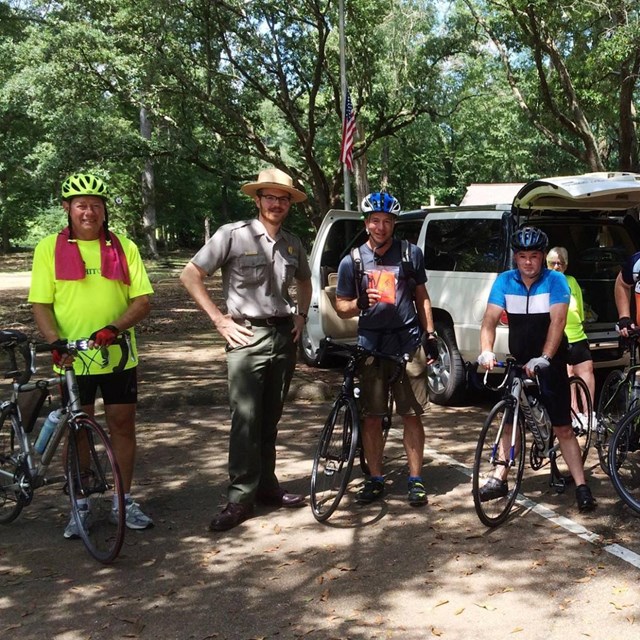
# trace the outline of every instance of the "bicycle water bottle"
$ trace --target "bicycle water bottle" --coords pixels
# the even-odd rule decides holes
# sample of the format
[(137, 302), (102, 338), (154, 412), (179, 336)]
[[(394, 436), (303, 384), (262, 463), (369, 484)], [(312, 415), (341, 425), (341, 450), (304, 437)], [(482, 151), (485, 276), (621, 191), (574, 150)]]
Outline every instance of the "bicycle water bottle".
[(545, 439), (548, 437), (547, 422), (547, 416), (544, 407), (540, 403), (537, 397), (533, 396), (528, 396), (529, 405), (533, 416), (543, 438)]
[(50, 412), (43, 424), (34, 446), (35, 449), (40, 455), (45, 451), (46, 447), (60, 420), (62, 413), (61, 409), (57, 409)]

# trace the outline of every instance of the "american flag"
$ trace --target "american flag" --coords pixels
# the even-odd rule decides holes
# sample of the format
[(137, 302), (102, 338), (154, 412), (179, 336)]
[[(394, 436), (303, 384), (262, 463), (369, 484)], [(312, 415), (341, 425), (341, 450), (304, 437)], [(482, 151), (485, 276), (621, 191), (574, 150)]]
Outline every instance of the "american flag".
[(340, 154), (340, 161), (347, 166), (349, 171), (353, 171), (353, 151), (355, 131), (355, 117), (349, 92), (347, 90), (346, 94), (344, 115), (342, 131), (342, 138)]

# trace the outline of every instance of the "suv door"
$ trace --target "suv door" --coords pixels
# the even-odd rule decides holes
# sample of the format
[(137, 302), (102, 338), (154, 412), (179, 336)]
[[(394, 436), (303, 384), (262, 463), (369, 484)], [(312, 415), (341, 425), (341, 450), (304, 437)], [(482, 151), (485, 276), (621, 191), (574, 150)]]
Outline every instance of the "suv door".
[[(437, 364), (429, 368), (428, 376), (431, 400), (439, 404), (452, 404), (460, 401), (466, 390), (466, 362), (474, 362), (479, 352), (481, 324), (490, 290), (498, 274), (508, 268), (510, 260), (509, 241), (514, 225), (510, 206), (499, 206), (454, 208), (429, 213), (417, 242), (424, 254), (428, 279), (427, 288), (431, 299), (435, 328), (439, 338), (440, 359)], [(495, 353), (503, 360), (508, 352), (508, 333), (506, 325), (500, 325), (496, 333)]]

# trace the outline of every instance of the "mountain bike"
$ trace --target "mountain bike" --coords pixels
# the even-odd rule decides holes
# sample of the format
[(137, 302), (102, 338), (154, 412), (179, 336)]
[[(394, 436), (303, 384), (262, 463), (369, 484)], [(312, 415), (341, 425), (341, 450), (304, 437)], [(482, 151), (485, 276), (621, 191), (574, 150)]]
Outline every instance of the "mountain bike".
[[(83, 521), (78, 511), (86, 512), (79, 500), (88, 501), (89, 513), (84, 525), (77, 528), (88, 553), (102, 563), (110, 563), (117, 557), (123, 542), (125, 530), (125, 512), (123, 486), (117, 462), (108, 437), (100, 425), (81, 410), (77, 379), (72, 365), (64, 366), (64, 373), (55, 377), (30, 381), (36, 370), (36, 353), (57, 351), (87, 362), (94, 357), (106, 358), (106, 350), (93, 350), (93, 356), (88, 355), (88, 340), (49, 343), (32, 343), (23, 332), (3, 329), (0, 333), (0, 352), (8, 365), (3, 376), (12, 380), (11, 398), (0, 405), (0, 524), (7, 524), (16, 519), (24, 507), (30, 504), (37, 489), (55, 483), (64, 483), (64, 492), (69, 496), (72, 513), (77, 524)], [(61, 404), (59, 420), (40, 455), (34, 447), (36, 441), (34, 429), (40, 410), (56, 384), (60, 387)], [(60, 444), (64, 440), (63, 460), (64, 475), (56, 476), (47, 475), (50, 464)], [(130, 336), (126, 332), (116, 340), (121, 348), (122, 356), (116, 370), (123, 368), (130, 352)]]
[(598, 453), (601, 469), (609, 474), (608, 447), (610, 439), (618, 424), (625, 414), (640, 406), (640, 365), (638, 361), (638, 341), (640, 337), (640, 330), (634, 330), (629, 330), (629, 338), (620, 337), (620, 343), (624, 350), (629, 350), (629, 365), (622, 371), (618, 369), (612, 370), (605, 379), (600, 394), (596, 416), (594, 445)]
[[(475, 509), (479, 518), (486, 526), (493, 527), (498, 526), (506, 520), (517, 498), (523, 478), (526, 452), (526, 431), (530, 432), (533, 439), (529, 451), (529, 462), (532, 469), (537, 471), (549, 465), (550, 469), (549, 485), (561, 494), (573, 480), (562, 457), (558, 441), (540, 396), (537, 381), (527, 377), (522, 366), (510, 358), (496, 364), (505, 369), (502, 381), (496, 388), (488, 385), (489, 372), (485, 372), (484, 383), (488, 389), (504, 391), (504, 397), (491, 409), (480, 434), (474, 458), (472, 490)], [(592, 435), (592, 408), (591, 399), (587, 386), (580, 377), (572, 377), (569, 381), (572, 398), (572, 425), (580, 447), (583, 464), (587, 457)], [(488, 497), (486, 488), (491, 482), (496, 486), (493, 497)], [(583, 414), (586, 419), (579, 419), (579, 414)]]
[(325, 521), (335, 512), (345, 492), (350, 479), (355, 459), (359, 455), (363, 473), (368, 476), (368, 469), (360, 438), (360, 414), (358, 404), (360, 390), (356, 383), (357, 373), (360, 365), (369, 359), (385, 359), (396, 364), (388, 383), (387, 411), (382, 421), (384, 443), (391, 425), (393, 404), (392, 384), (403, 375), (409, 356), (392, 356), (375, 351), (370, 351), (358, 346), (334, 343), (330, 338), (326, 338), (321, 342), (318, 358), (325, 358), (329, 352), (348, 354), (342, 385), (321, 432), (319, 441), (314, 457), (311, 479), (311, 506), (314, 517), (319, 521)]

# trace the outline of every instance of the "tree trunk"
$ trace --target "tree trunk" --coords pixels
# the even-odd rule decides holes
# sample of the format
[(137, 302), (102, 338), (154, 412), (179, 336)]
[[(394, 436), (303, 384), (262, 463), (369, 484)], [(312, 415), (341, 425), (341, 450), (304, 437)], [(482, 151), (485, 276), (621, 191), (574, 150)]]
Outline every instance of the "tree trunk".
[[(153, 159), (147, 158), (141, 178), (143, 213), (143, 229), (148, 249), (150, 256), (157, 259), (159, 257), (155, 234), (157, 224), (155, 200), (155, 184)], [(152, 126), (148, 116), (146, 108), (143, 105), (140, 109), (140, 134), (146, 141), (151, 139)]]

